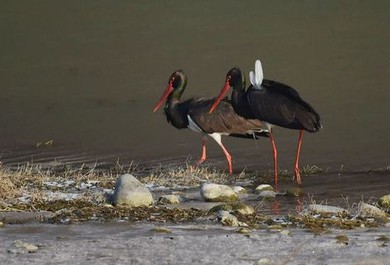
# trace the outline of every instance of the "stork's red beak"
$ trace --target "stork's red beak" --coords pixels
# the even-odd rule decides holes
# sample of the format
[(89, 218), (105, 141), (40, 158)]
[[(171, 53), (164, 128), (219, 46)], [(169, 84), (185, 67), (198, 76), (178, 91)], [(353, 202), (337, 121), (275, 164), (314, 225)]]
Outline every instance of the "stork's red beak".
[(225, 84), (221, 90), (220, 93), (212, 106), (209, 111), (209, 114), (213, 112), (218, 105), (221, 100), (225, 97), (230, 87), (230, 78), (228, 78), (225, 83)]
[(156, 112), (166, 100), (169, 95), (173, 90), (173, 87), (172, 82), (170, 82), (167, 87), (164, 93), (160, 99), (156, 104), (153, 110), (153, 112)]

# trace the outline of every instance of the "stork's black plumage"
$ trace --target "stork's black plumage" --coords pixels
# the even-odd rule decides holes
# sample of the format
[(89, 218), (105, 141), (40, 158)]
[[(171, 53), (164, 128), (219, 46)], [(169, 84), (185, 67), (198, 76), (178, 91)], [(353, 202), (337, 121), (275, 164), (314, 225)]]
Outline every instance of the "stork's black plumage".
[[(210, 108), (215, 101), (215, 99), (194, 98), (183, 101), (179, 100), (185, 89), (187, 82), (187, 78), (185, 74), (181, 69), (173, 73), (169, 79), (168, 86), (165, 92), (154, 108), (154, 112), (158, 110), (162, 104), (166, 101), (164, 112), (168, 122), (178, 129), (188, 128), (196, 132), (200, 132), (213, 138), (221, 147), (226, 157), (230, 173), (232, 173), (232, 169), (231, 156), (222, 143), (221, 139), (221, 135), (227, 135), (237, 137), (252, 139), (256, 138), (260, 136), (268, 137), (268, 131), (263, 129), (261, 121), (254, 119), (246, 119), (236, 114), (230, 101), (226, 99), (222, 100), (215, 112), (211, 114), (208, 113)], [(206, 158), (206, 139), (205, 135), (202, 139), (202, 155), (197, 164), (198, 165), (204, 162)]]
[(263, 79), (261, 85), (261, 89), (256, 89), (252, 84), (247, 91), (247, 98), (249, 106), (255, 117), (268, 123), (291, 129), (301, 130), (305, 130), (309, 132), (317, 132), (321, 127), (319, 114), (314, 109), (311, 105), (303, 100), (295, 89), (287, 85), (271, 80)]
[(256, 75), (251, 71), (250, 78), (252, 85), (246, 90), (240, 85), (242, 73), (239, 68), (232, 68), (228, 73), (226, 77), (226, 82), (210, 111), (211, 113), (218, 105), (220, 100), (224, 97), (230, 88), (233, 88), (231, 99), (233, 107), (238, 115), (248, 119), (257, 119), (263, 122), (268, 128), (273, 150), (275, 184), (277, 184), (278, 177), (277, 172), (277, 151), (271, 128), (274, 125), (292, 129), (300, 130), (295, 165), (295, 177), (297, 182), (301, 185), (301, 178), (299, 168), (299, 159), (302, 140), (304, 130), (311, 132), (317, 132), (322, 127), (319, 115), (310, 104), (303, 100), (295, 89), (289, 86), (276, 81), (264, 79), (260, 61), (256, 61)]

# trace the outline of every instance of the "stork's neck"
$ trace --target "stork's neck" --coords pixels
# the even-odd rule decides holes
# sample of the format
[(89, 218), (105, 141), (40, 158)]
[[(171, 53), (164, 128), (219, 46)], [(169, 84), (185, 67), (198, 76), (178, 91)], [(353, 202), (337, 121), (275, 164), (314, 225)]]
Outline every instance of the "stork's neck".
[(241, 88), (234, 88), (231, 97), (232, 104), (234, 109), (237, 114), (247, 119), (253, 119), (255, 118), (252, 113), (250, 109), (249, 103), (247, 99), (247, 95), (245, 90)]
[(183, 77), (176, 79), (173, 84), (174, 88), (174, 89), (168, 97), (166, 103), (166, 107), (173, 107), (173, 106), (181, 101), (181, 97), (186, 87), (187, 81), (186, 77), (184, 75)]

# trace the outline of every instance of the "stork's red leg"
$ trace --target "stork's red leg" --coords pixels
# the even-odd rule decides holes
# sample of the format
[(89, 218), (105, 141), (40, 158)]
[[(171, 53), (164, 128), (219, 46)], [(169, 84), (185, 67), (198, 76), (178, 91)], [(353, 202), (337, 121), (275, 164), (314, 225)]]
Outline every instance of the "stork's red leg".
[(296, 157), (294, 170), (295, 172), (295, 179), (300, 186), (301, 184), (301, 177), (299, 168), (299, 164), (300, 154), (302, 142), (303, 134), (303, 130), (300, 130), (299, 134), (299, 138), (298, 141)]
[(273, 154), (274, 170), (274, 178), (275, 186), (277, 186), (278, 182), (278, 167), (277, 154), (277, 150), (275, 142), (271, 131), (270, 130), (269, 137), (270, 138), (273, 150)]
[(232, 174), (233, 173), (232, 166), (232, 160), (231, 156), (227, 150), (222, 143), (220, 145), (226, 157), (228, 165), (229, 174)]
[(221, 135), (218, 133), (211, 133), (213, 134), (209, 134), (218, 144), (222, 149), (226, 157), (228, 165), (229, 174), (231, 174), (233, 173), (232, 166), (232, 158), (228, 151), (227, 150), (222, 143), (221, 139)]
[(207, 138), (208, 137), (204, 136), (202, 138), (202, 154), (201, 158), (197, 161), (196, 166), (198, 166), (203, 163), (206, 159), (207, 155), (206, 157), (206, 146)]

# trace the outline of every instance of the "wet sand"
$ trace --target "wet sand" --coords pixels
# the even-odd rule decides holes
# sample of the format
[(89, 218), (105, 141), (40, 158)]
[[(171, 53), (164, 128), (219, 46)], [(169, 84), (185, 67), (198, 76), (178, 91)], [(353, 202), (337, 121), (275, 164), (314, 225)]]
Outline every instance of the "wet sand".
[[(0, 236), (2, 241), (0, 247), (0, 259), (5, 264), (355, 264), (387, 264), (390, 258), (389, 243), (380, 240), (381, 236), (390, 234), (390, 228), (360, 229), (350, 231), (342, 230), (333, 230), (320, 236), (300, 229), (290, 229), (288, 235), (284, 234), (279, 231), (254, 231), (246, 235), (237, 233), (237, 228), (229, 228), (217, 226), (164, 225), (171, 233), (157, 233), (150, 230), (155, 226), (148, 224), (131, 225), (124, 223), (112, 223), (110, 224), (56, 225), (15, 225), (0, 229)], [(15, 240), (21, 240), (38, 246), (36, 253), (28, 253), (13, 246)], [(346, 236), (347, 240), (337, 240), (338, 236)]]

